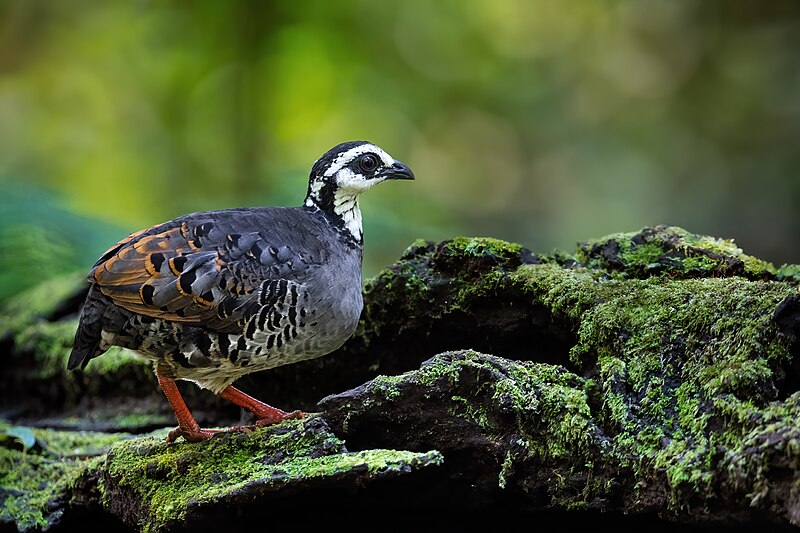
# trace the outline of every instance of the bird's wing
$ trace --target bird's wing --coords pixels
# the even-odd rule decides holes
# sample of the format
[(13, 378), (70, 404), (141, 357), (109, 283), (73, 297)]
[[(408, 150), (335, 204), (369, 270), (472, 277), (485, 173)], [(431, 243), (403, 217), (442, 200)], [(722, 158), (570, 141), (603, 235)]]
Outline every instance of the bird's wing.
[(232, 210), (190, 215), (132, 234), (107, 251), (97, 262), (89, 277), (115, 304), (138, 314), (180, 322), (198, 324), (221, 331), (234, 331), (263, 306), (268, 295), (274, 292), (274, 280), (284, 279), (292, 283), (301, 283), (310, 269), (325, 260), (324, 250), (316, 246), (311, 253), (302, 249), (302, 225), (292, 220), (292, 212), (285, 209), (273, 212), (271, 216), (260, 216), (247, 211)]

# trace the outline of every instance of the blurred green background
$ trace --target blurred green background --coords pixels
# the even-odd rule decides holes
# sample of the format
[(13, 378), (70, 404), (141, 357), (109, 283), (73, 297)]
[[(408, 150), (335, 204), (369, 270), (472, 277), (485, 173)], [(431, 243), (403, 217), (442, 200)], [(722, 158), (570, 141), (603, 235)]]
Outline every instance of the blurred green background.
[(365, 277), (394, 260), (414, 238), (442, 239), (459, 234), (490, 236), (521, 242), (535, 251), (572, 250), (576, 241), (662, 222), (734, 240), (746, 251), (778, 264), (800, 262), (800, 1), (769, 2), (690, 0), (493, 0), (376, 2), (365, 0), (272, 2), (260, 1), (191, 1), (0, 0), (0, 300), (45, 277), (90, 267), (98, 254), (129, 232), (188, 212), (248, 205), (301, 204), (311, 163), (330, 147), (344, 140), (370, 139), (413, 168), (418, 181), (379, 186), (362, 200), (365, 229)]

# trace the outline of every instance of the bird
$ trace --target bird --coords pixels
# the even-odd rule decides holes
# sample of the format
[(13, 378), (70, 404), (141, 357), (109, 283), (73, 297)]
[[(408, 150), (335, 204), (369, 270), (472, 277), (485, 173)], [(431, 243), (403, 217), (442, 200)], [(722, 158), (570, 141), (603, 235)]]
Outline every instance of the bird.
[[(386, 180), (415, 180), (412, 170), (374, 144), (366, 141), (349, 141), (329, 149), (311, 168), (305, 200), (300, 206), (247, 207), (191, 213), (131, 234), (107, 250), (88, 273), (89, 290), (83, 305), (67, 366), (68, 370), (85, 369), (88, 363), (115, 345), (127, 348), (152, 361), (157, 381), (177, 417), (178, 427), (168, 433), (167, 444), (180, 438), (193, 443), (204, 441), (219, 432), (273, 424), (304, 415), (299, 411), (286, 412), (258, 400), (231, 386), (243, 375), (326, 355), (340, 347), (355, 332), (362, 309), (362, 264), (363, 236), (359, 194)], [(256, 424), (222, 429), (202, 429), (189, 410), (176, 385), (176, 380), (187, 380), (257, 415)]]

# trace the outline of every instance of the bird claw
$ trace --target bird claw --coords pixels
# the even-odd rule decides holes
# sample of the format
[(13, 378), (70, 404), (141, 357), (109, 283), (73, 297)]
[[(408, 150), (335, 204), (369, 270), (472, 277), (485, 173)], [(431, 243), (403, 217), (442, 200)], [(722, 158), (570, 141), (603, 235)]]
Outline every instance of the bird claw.
[(288, 413), (280, 410), (278, 416), (261, 418), (255, 422), (255, 426), (259, 427), (263, 427), (276, 424), (289, 419), (301, 419), (305, 417), (304, 413), (298, 410), (296, 410)]
[(166, 440), (167, 444), (174, 442), (179, 437), (183, 437), (185, 441), (192, 443), (201, 442), (207, 440), (219, 432), (219, 430), (205, 430), (203, 429), (191, 430), (179, 427), (170, 431)]
[(235, 426), (224, 429), (203, 429), (191, 430), (178, 427), (169, 432), (167, 436), (167, 444), (174, 442), (178, 437), (182, 437), (187, 442), (203, 442), (220, 433), (235, 433), (252, 431), (255, 429), (278, 424), (286, 420), (298, 420), (305, 417), (305, 413), (301, 411), (293, 411), (290, 413), (281, 412), (281, 417), (262, 418), (255, 423), (245, 426)]
[(204, 441), (219, 433), (247, 432), (252, 431), (258, 428), (273, 425), (288, 419), (300, 419), (304, 418), (305, 414), (298, 410), (287, 413), (281, 410), (279, 415), (260, 419), (251, 425), (234, 426), (229, 428), (217, 430), (197, 429), (195, 430), (178, 427), (170, 431), (166, 440), (168, 444), (176, 441), (177, 437), (183, 437), (187, 442), (196, 443)]

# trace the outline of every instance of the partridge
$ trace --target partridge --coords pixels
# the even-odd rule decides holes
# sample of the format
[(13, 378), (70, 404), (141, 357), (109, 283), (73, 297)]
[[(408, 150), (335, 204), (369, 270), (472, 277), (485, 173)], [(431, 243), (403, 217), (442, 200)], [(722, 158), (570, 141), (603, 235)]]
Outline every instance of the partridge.
[(286, 412), (259, 401), (231, 386), (242, 375), (325, 355), (339, 348), (355, 330), (362, 310), (362, 220), (359, 205), (359, 195), (384, 180), (415, 179), (412, 171), (373, 143), (358, 141), (340, 144), (323, 155), (312, 167), (305, 202), (299, 207), (258, 207), (230, 209), (189, 214), (129, 235), (101, 256), (88, 275), (90, 286), (81, 314), (67, 368), (85, 368), (92, 358), (102, 355), (112, 345), (125, 347), (152, 361), (159, 384), (176, 415), (179, 426), (168, 435), (168, 443), (179, 437), (191, 442), (206, 440), (218, 430), (201, 429), (186, 405), (174, 380), (188, 380), (256, 414), (260, 426), (303, 416), (299, 411)]

